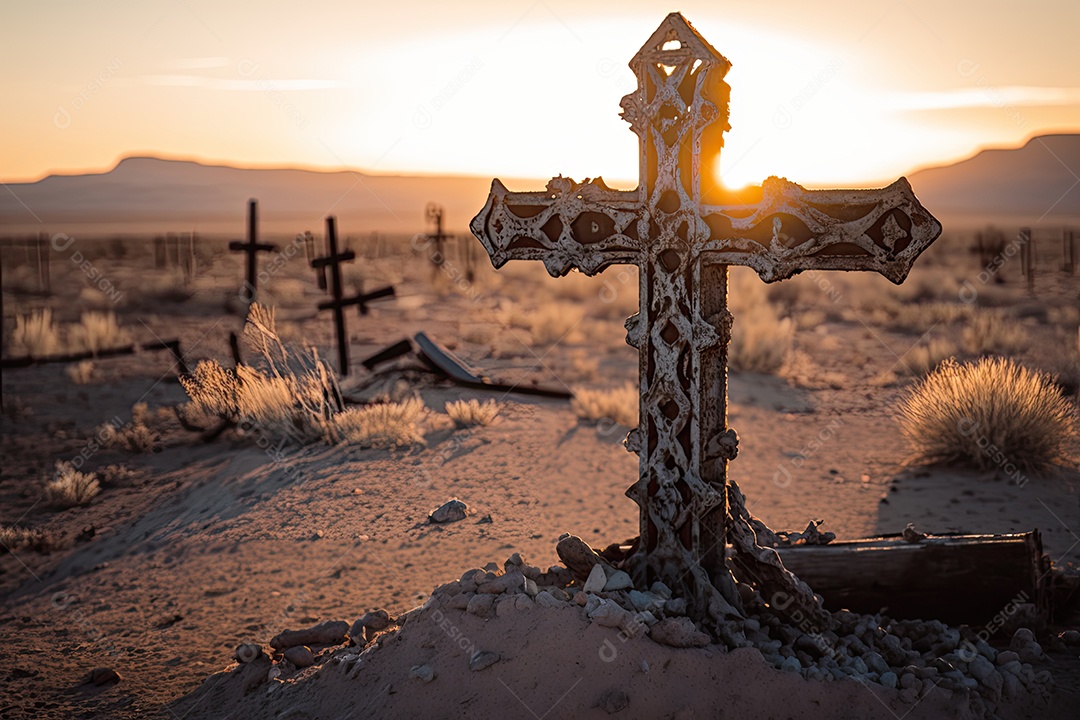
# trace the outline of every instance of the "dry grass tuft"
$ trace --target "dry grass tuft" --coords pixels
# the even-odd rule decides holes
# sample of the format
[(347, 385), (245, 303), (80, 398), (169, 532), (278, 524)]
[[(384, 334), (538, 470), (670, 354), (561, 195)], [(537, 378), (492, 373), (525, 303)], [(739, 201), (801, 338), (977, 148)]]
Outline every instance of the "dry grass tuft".
[(918, 345), (910, 350), (903, 358), (903, 366), (910, 374), (923, 377), (938, 367), (941, 362), (958, 354), (959, 350), (954, 342), (944, 338), (930, 338), (926, 343)]
[(1076, 435), (1075, 407), (1059, 393), (1049, 375), (1027, 369), (1005, 358), (985, 358), (973, 363), (960, 364), (948, 359), (910, 391), (900, 404), (899, 422), (903, 434), (919, 459), (932, 462), (959, 462), (979, 469), (1015, 467), (1036, 468), (1053, 463), (1064, 456), (1066, 446)]
[(76, 352), (86, 351), (96, 353), (102, 350), (123, 347), (131, 343), (132, 339), (129, 333), (120, 327), (115, 313), (91, 312), (82, 313), (79, 324), (72, 327), (69, 340), (69, 351)]
[(241, 430), (258, 432), (272, 442), (292, 441), (302, 444), (317, 441), (335, 441), (333, 416), (340, 411), (340, 393), (333, 370), (313, 351), (298, 352), (283, 343), (277, 333), (273, 311), (252, 303), (243, 336), (253, 357), (253, 365), (242, 365), (234, 372), (213, 361), (201, 361), (191, 375), (180, 379), (192, 402), (183, 411), (190, 417), (207, 416), (222, 418), (236, 424)]
[(571, 403), (571, 408), (579, 418), (590, 420), (610, 420), (625, 426), (633, 428), (637, 426), (640, 398), (637, 386), (628, 383), (620, 388), (595, 390), (584, 388), (576, 388)]
[(86, 385), (92, 383), (97, 377), (97, 370), (92, 360), (85, 360), (69, 365), (65, 369), (65, 373), (72, 382), (77, 385)]
[(66, 508), (88, 504), (100, 491), (100, 485), (94, 473), (83, 473), (76, 470), (70, 462), (57, 460), (54, 478), (46, 483), (44, 489), (45, 498), (48, 503), (57, 507)]
[(953, 303), (930, 302), (932, 303), (905, 303), (898, 305), (891, 326), (895, 329), (920, 334), (926, 333), (938, 325), (948, 325), (960, 321), (967, 321), (971, 319), (973, 312), (972, 306)]
[(334, 425), (333, 430), (338, 443), (354, 443), (364, 447), (390, 447), (423, 444), (424, 440), (420, 425), (420, 421), (426, 411), (420, 398), (412, 398), (398, 403), (386, 403), (348, 409), (334, 416)]
[(24, 547), (38, 552), (47, 553), (54, 549), (60, 548), (63, 544), (60, 537), (53, 533), (39, 528), (26, 528), (15, 525), (0, 525), (0, 545), (11, 553)]
[(501, 408), (494, 400), (489, 400), (482, 403), (475, 399), (448, 402), (445, 406), (446, 412), (458, 427), (487, 426), (495, 419)]
[(541, 305), (528, 315), (530, 332), (534, 343), (546, 346), (564, 340), (572, 339), (575, 329), (583, 318), (583, 312), (580, 306), (566, 303), (546, 303)]
[(732, 271), (729, 280), (729, 293), (733, 317), (732, 341), (729, 347), (728, 361), (731, 368), (740, 371), (767, 373), (775, 373), (780, 370), (791, 351), (795, 327), (791, 318), (781, 318), (773, 305), (769, 301), (768, 289), (752, 271), (738, 272)]
[(12, 340), (17, 352), (20, 351), (32, 357), (42, 357), (59, 354), (63, 347), (61, 342), (58, 328), (53, 320), (52, 312), (49, 308), (33, 311), (27, 316), (17, 315)]
[(961, 337), (961, 345), (966, 352), (973, 355), (991, 354), (1012, 355), (1020, 352), (1028, 347), (1029, 341), (1028, 333), (1017, 322), (1002, 311), (984, 310), (975, 314), (970, 323), (964, 327)]

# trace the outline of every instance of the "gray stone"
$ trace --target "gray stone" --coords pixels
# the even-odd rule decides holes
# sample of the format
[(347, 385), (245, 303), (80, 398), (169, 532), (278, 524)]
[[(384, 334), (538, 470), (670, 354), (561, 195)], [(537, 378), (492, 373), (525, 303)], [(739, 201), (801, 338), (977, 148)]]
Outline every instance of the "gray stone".
[(455, 498), (448, 501), (430, 513), (429, 518), (431, 522), (440, 524), (453, 522), (463, 520), (467, 515), (467, 505)]
[(294, 646), (285, 650), (283, 654), (284, 659), (288, 661), (298, 668), (305, 668), (315, 664), (314, 655), (308, 646)]
[(632, 614), (614, 602), (606, 599), (601, 601), (598, 607), (588, 613), (588, 617), (594, 622), (601, 626), (621, 628), (628, 625), (632, 620)]
[(598, 702), (598, 706), (608, 714), (615, 714), (625, 709), (629, 704), (629, 698), (627, 693), (620, 689), (610, 689), (602, 695)]
[(1080, 631), (1076, 630), (1066, 630), (1059, 634), (1059, 639), (1064, 643), (1071, 646), (1080, 645)]
[(981, 683), (990, 675), (995, 673), (994, 665), (987, 658), (980, 656), (976, 656), (969, 664), (969, 674)]
[(271, 639), (270, 646), (276, 650), (283, 650), (293, 646), (308, 645), (334, 645), (343, 643), (350, 628), (349, 624), (343, 621), (327, 621), (306, 629), (300, 630), (286, 630)]
[(1018, 700), (1024, 693), (1023, 684), (1017, 675), (1005, 672), (1007, 673), (1002, 673), (1003, 685), (1002, 693), (1005, 699), (1010, 700)]
[(650, 635), (655, 642), (672, 647), (704, 647), (710, 644), (711, 640), (710, 636), (698, 630), (692, 621), (685, 617), (663, 619), (652, 626)]
[(664, 606), (664, 612), (669, 615), (682, 616), (686, 614), (688, 605), (686, 599), (682, 598), (672, 598), (665, 601)]
[(1038, 642), (1033, 641), (1014, 649), (1022, 663), (1036, 663), (1044, 658), (1044, 653), (1042, 648)]
[(1014, 633), (1010, 641), (1010, 650), (1018, 651), (1020, 647), (1032, 642), (1037, 642), (1033, 632), (1027, 628), (1019, 628)]
[(477, 594), (470, 598), (467, 605), (466, 612), (482, 617), (490, 617), (491, 611), (493, 607), (495, 595)]
[(899, 684), (901, 688), (908, 689), (914, 686), (916, 679), (915, 675), (910, 672), (904, 672), (899, 679)]
[(672, 599), (672, 591), (667, 585), (660, 581), (656, 581), (649, 588), (650, 592), (655, 594), (666, 600)]
[[(463, 592), (452, 597), (447, 605), (452, 609), (466, 610), (473, 597), (477, 597), (475, 593)], [(357, 642), (358, 645), (362, 643)]]
[(621, 570), (617, 570), (609, 576), (603, 590), (606, 592), (628, 589), (633, 587), (632, 580), (628, 574)]
[(538, 606), (550, 608), (556, 608), (561, 607), (565, 604), (556, 598), (549, 592), (545, 590), (538, 593), (535, 597), (535, 602)]
[(418, 665), (412, 667), (410, 671), (410, 677), (428, 683), (434, 679), (435, 673), (431, 667), (427, 665)]
[(1003, 666), (1014, 661), (1019, 661), (1019, 655), (1014, 651), (1008, 650), (1010, 651), (1003, 651), (999, 653), (996, 659), (996, 664), (999, 666)]
[(607, 576), (602, 565), (598, 562), (592, 568), (583, 586), (583, 590), (587, 593), (598, 593), (603, 590), (608, 581)]
[(500, 661), (501, 657), (499, 653), (488, 651), (478, 651), (470, 658), (469, 665), (471, 671), (480, 671)]
[(244, 664), (254, 661), (264, 654), (261, 645), (252, 643), (245, 643), (237, 646), (234, 652), (234, 657), (239, 663)]
[(864, 661), (869, 669), (881, 675), (889, 672), (889, 667), (880, 654), (872, 651), (862, 655)]
[(793, 672), (797, 673), (801, 671), (801, 664), (798, 659), (792, 657), (788, 657), (781, 662), (779, 670), (787, 672)]
[(536, 606), (531, 598), (526, 594), (520, 593), (515, 596), (515, 608), (520, 611), (528, 610)]
[(889, 671), (882, 674), (879, 679), (880, 684), (887, 688), (894, 689), (897, 687), (898, 681), (898, 676), (893, 672)]

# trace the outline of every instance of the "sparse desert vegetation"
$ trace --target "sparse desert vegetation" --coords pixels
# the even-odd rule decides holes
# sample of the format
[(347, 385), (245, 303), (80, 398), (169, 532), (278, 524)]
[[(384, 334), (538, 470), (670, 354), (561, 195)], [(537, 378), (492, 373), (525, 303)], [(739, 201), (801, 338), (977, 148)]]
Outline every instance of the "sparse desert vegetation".
[(420, 398), (412, 398), (401, 402), (383, 403), (349, 408), (334, 416), (332, 433), (337, 442), (367, 447), (380, 448), (423, 444), (424, 439), (420, 424), (426, 410)]
[(608, 420), (630, 428), (637, 426), (640, 399), (638, 388), (630, 383), (617, 388), (605, 389), (575, 388), (571, 406), (577, 417), (586, 420)]
[(1007, 465), (1035, 470), (1062, 459), (1069, 442), (1074, 439), (1076, 431), (1076, 409), (1058, 390), (1049, 375), (1027, 369), (1008, 359), (986, 358), (974, 362), (961, 364), (947, 359), (908, 393), (899, 406), (899, 422), (903, 434), (916, 457), (925, 461), (962, 463), (980, 469), (1003, 468)]
[(23, 353), (32, 357), (43, 357), (57, 354), (63, 349), (58, 328), (54, 321), (51, 308), (30, 311), (28, 315), (15, 315), (15, 326), (12, 338), (15, 353)]
[(84, 473), (76, 470), (72, 463), (67, 461), (56, 461), (54, 476), (44, 484), (44, 498), (50, 504), (59, 508), (67, 508), (89, 504), (100, 492), (100, 484), (95, 474), (91, 473)]
[(487, 426), (496, 418), (501, 408), (493, 399), (482, 402), (474, 399), (447, 402), (445, 406), (446, 412), (454, 422), (456, 426), (462, 428), (476, 426)]

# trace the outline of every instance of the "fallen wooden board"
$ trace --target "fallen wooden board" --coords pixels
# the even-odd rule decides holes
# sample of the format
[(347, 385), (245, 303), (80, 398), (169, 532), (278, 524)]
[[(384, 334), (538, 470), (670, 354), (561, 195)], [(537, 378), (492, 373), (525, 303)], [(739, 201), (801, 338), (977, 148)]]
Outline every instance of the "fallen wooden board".
[(189, 369), (181, 352), (179, 339), (168, 341), (156, 341), (140, 344), (134, 344), (121, 347), (67, 354), (36, 357), (29, 356), (0, 359), (0, 367), (7, 369), (25, 368), (37, 365), (57, 363), (68, 363), (86, 360), (106, 359), (113, 357), (133, 355), (141, 351), (154, 351), (167, 350), (172, 353), (182, 375), (189, 374)]
[(785, 566), (822, 596), (829, 610), (847, 609), (872, 614), (884, 610), (889, 617), (904, 619), (936, 619), (952, 624), (984, 625), (1016, 603), (1031, 603), (1044, 613), (1048, 606), (1049, 561), (1043, 553), (1039, 531), (1021, 534), (932, 536), (913, 544), (896, 535), (827, 544), (776, 548)]
[(419, 358), (439, 374), (462, 386), (499, 392), (512, 392), (522, 394), (565, 399), (573, 398), (573, 393), (567, 390), (528, 385), (514, 385), (496, 382), (476, 374), (462, 361), (430, 338), (425, 333), (421, 332), (414, 336), (419, 349)]

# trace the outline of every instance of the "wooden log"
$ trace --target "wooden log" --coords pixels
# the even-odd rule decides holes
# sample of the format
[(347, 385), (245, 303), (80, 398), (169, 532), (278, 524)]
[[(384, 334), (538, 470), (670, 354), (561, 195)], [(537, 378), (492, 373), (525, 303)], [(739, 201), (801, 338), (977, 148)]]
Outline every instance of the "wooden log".
[(1040, 534), (1036, 531), (1024, 534), (931, 536), (914, 544), (897, 535), (821, 545), (810, 545), (776, 548), (785, 566), (823, 597), (828, 610), (846, 609), (863, 613), (885, 612), (889, 617), (900, 619), (936, 619), (952, 624), (984, 625), (1012, 603), (1031, 603), (1044, 613), (1048, 603), (1049, 560), (1043, 554)]

